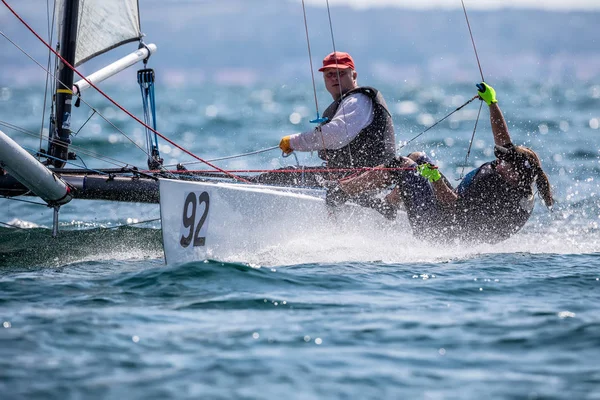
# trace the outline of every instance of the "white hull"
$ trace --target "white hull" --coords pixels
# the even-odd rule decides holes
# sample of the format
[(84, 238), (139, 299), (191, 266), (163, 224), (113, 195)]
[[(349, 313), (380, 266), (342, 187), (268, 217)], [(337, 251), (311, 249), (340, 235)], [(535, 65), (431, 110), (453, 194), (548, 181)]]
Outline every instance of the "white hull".
[(335, 234), (336, 224), (351, 221), (355, 223), (359, 220), (378, 221), (382, 222), (383, 218), (375, 211), (352, 205), (344, 206), (333, 214), (325, 205), (323, 190), (302, 191), (257, 185), (221, 183), (195, 182), (160, 179), (160, 201), (163, 242), (166, 262), (170, 264), (209, 259), (227, 261), (247, 260), (249, 254), (255, 254), (271, 250), (285, 254), (288, 243), (317, 231)]

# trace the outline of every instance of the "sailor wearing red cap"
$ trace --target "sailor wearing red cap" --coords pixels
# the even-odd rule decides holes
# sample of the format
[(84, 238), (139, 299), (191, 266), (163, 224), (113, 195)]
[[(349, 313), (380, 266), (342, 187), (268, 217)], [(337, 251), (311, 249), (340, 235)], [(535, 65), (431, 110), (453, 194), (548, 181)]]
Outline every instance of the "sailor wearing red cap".
[(319, 151), (319, 156), (326, 161), (329, 168), (369, 167), (379, 165), (395, 156), (395, 134), (391, 116), (384, 99), (380, 92), (374, 88), (366, 86), (358, 86), (354, 60), (347, 52), (334, 52), (323, 58), (323, 65), (318, 71), (322, 72), (326, 88), (334, 100), (322, 114), (328, 119), (318, 127), (305, 132), (283, 137), (279, 146), (286, 155), (294, 151)]

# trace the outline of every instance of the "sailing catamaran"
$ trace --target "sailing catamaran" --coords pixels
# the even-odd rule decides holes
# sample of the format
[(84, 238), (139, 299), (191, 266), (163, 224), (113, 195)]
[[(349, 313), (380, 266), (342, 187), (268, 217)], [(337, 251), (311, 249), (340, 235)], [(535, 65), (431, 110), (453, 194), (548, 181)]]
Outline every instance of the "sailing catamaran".
[[(42, 199), (54, 210), (53, 235), (58, 236), (59, 209), (73, 199), (87, 199), (155, 203), (160, 204), (161, 223), (165, 258), (168, 263), (207, 259), (222, 259), (241, 252), (276, 246), (309, 229), (331, 229), (331, 223), (349, 221), (372, 224), (374, 220), (384, 221), (377, 212), (353, 205), (343, 206), (333, 214), (325, 205), (325, 190), (320, 188), (281, 186), (250, 183), (247, 179), (220, 169), (188, 152), (190, 156), (215, 168), (216, 172), (192, 173), (182, 168), (178, 171), (168, 171), (163, 167), (158, 148), (158, 137), (177, 145), (156, 131), (154, 93), (154, 71), (146, 67), (147, 60), (156, 50), (155, 44), (145, 44), (140, 27), (138, 0), (104, 0), (100, 1), (60, 0), (55, 4), (60, 12), (58, 26), (60, 41), (57, 51), (46, 45), (56, 55), (54, 112), (50, 119), (48, 146), (32, 155), (7, 135), (0, 131), (0, 195), (6, 197), (33, 195)], [(64, 167), (76, 157), (70, 150), (72, 134), (71, 125), (72, 106), (79, 102), (83, 91), (92, 88), (104, 94), (95, 84), (142, 60), (145, 68), (137, 72), (143, 98), (144, 114), (143, 122), (117, 104), (113, 103), (144, 126), (147, 135), (146, 148), (148, 171), (133, 167), (107, 169), (71, 168)], [(139, 46), (133, 53), (88, 76), (75, 81), (76, 67), (96, 56), (123, 44), (137, 41)], [(2, 3), (25, 24), (6, 2)]]

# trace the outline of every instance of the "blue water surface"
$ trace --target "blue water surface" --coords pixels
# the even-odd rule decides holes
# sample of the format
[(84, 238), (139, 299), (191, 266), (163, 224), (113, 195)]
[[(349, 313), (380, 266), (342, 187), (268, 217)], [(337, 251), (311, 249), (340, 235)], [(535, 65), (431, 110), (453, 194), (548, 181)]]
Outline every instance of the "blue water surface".
[[(497, 246), (444, 246), (416, 241), (407, 230), (404, 234), (325, 232), (299, 238), (279, 247), (241, 254), (233, 260), (164, 265), (158, 206), (96, 201), (75, 201), (61, 208), (59, 238), (51, 239), (52, 211), (45, 206), (0, 199), (0, 222), (13, 226), (0, 228), (0, 397), (4, 399), (198, 399), (345, 399), (349, 398), (464, 399), (600, 399), (600, 243), (598, 198), (600, 87), (592, 82), (574, 83), (494, 82), (515, 143), (529, 145), (539, 153), (558, 202), (550, 213), (538, 199), (533, 216), (520, 233)], [(207, 84), (202, 87), (158, 88), (158, 129), (195, 154), (211, 159), (277, 146), (281, 136), (310, 128), (308, 120), (314, 118), (312, 91), (305, 86), (266, 83), (237, 86)], [(393, 114), (400, 146), (474, 96), (474, 85), (453, 84), (419, 87), (387, 82), (379, 84)], [(453, 181), (461, 176), (479, 105), (476, 101), (398, 152), (426, 150)], [(73, 141), (79, 147), (144, 168), (145, 156), (113, 127), (94, 116)], [(16, 88), (6, 92), (0, 103), (0, 116), (30, 131), (39, 132), (42, 88)], [(297, 162), (276, 150), (217, 163), (222, 169), (275, 168)], [(464, 173), (493, 157), (488, 114), (484, 107)], [(85, 96), (134, 141), (143, 146), (143, 131), (95, 94)], [(161, 140), (161, 152), (167, 165), (192, 160), (182, 152)], [(113, 96), (139, 114), (140, 106), (127, 88), (112, 87)], [(1, 128), (26, 147), (38, 148), (40, 138)], [(316, 154), (300, 154), (299, 163), (318, 166)], [(82, 125), (91, 113), (84, 109), (72, 119), (75, 126)], [(87, 166), (111, 167), (111, 163), (86, 157)], [(327, 104), (327, 93), (320, 91), (321, 104)]]

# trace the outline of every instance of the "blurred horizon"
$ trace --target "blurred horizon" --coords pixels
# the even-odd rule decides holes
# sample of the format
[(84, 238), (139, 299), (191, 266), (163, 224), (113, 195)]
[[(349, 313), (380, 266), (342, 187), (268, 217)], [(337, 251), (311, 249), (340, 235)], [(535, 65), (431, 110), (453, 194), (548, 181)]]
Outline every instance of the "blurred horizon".
[[(480, 0), (478, 1), (465, 1), (464, 3), (466, 8), (476, 10), (491, 9), (514, 8), (542, 9), (549, 10), (600, 10), (600, 4), (595, 0), (546, 0), (542, 2), (535, 0)], [(462, 5), (460, 1), (456, 0), (420, 0), (416, 2), (412, 0), (311, 0), (305, 0), (306, 4), (325, 7), (328, 2), (331, 6), (346, 5), (358, 9), (364, 9), (378, 7), (394, 7), (403, 8), (426, 9), (440, 8), (449, 9), (461, 9)]]
[[(323, 57), (335, 48), (353, 54), (361, 84), (419, 85), (425, 82), (475, 82), (481, 78), (461, 4), (457, 1), (431, 0), (420, 4), (456, 6), (439, 10), (402, 8), (406, 1), (381, 0), (371, 4), (377, 7), (361, 8), (359, 0), (331, 1), (332, 28), (324, 1), (306, 1), (306, 29), (300, 0), (268, 0), (260, 2), (236, 0), (223, 1), (207, 0), (203, 2), (142, 0), (140, 4), (141, 24), (146, 43), (155, 43), (159, 50), (150, 60), (149, 67), (156, 69), (161, 83), (170, 87), (201, 86), (208, 84), (241, 85), (270, 84), (312, 83), (305, 29), (309, 34), (315, 78), (320, 86), (321, 79), (317, 71)], [(600, 31), (597, 26), (600, 11), (556, 11), (513, 8), (482, 10), (481, 7), (498, 7), (498, 1), (465, 2), (485, 81), (507, 81), (588, 82), (600, 80)], [(3, 64), (0, 70), (0, 86), (20, 87), (44, 84), (46, 77), (43, 70), (4, 38), (0, 38), (0, 51), (3, 55)], [(0, 23), (2, 31), (42, 65), (47, 63), (47, 50), (5, 7), (0, 7)], [(47, 41), (48, 24), (45, 7), (36, 7), (34, 0), (25, 0), (11, 5)], [(80, 67), (82, 73), (89, 74), (137, 48), (137, 44), (129, 44)], [(128, 71), (110, 79), (107, 84), (135, 85), (135, 71)], [(589, 0), (569, 3), (575, 8), (594, 5)], [(501, 4), (515, 5), (514, 1)]]

